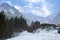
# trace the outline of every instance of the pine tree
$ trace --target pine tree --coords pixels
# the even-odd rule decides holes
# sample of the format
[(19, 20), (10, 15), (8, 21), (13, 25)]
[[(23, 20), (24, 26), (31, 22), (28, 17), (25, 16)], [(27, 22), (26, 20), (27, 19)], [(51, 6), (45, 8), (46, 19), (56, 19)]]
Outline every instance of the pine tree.
[(60, 33), (60, 27), (58, 30), (58, 33)]
[(6, 18), (4, 14), (4, 11), (3, 11), (1, 12), (0, 13), (0, 38), (4, 39), (8, 38), (12, 38), (11, 37), (13, 33), (12, 26), (10, 25), (10, 21), (7, 19)]
[(20, 21), (21, 25), (20, 27), (24, 30), (26, 30), (27, 24), (26, 20), (24, 18), (20, 17)]
[(33, 30), (35, 30), (39, 28), (40, 28), (40, 22), (38, 21), (34, 21), (36, 22), (32, 23), (33, 25), (32, 26)]
[(14, 22), (15, 27), (15, 31), (16, 31), (20, 32), (21, 30), (21, 25), (20, 18), (15, 17)]
[(0, 38), (5, 38), (6, 26), (6, 19), (4, 13), (4, 11), (0, 12)]
[(11, 38), (14, 31), (14, 22), (13, 17), (9, 20), (8, 18), (6, 21), (7, 24), (6, 29), (6, 38)]

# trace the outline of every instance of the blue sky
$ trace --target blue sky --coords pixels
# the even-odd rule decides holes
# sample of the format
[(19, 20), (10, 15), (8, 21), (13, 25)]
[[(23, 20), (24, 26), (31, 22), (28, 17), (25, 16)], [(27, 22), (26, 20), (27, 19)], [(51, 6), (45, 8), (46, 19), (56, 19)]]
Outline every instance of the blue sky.
[(60, 7), (59, 3), (60, 5), (60, 0), (0, 0), (0, 3), (6, 2), (10, 4), (12, 6), (13, 6), (21, 12), (26, 14), (29, 13), (39, 16), (47, 17), (48, 16), (53, 14), (54, 13), (58, 13), (60, 11)]

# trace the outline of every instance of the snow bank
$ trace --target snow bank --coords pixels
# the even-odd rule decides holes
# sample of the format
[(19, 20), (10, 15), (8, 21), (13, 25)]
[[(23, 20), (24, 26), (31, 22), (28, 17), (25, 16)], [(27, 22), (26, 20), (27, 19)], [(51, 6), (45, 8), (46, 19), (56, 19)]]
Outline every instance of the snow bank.
[(25, 31), (21, 33), (20, 34), (19, 36), (9, 39), (6, 40), (60, 40), (60, 34), (57, 34), (57, 30), (53, 30), (48, 32), (49, 31), (43, 30), (41, 30), (41, 32), (40, 30), (38, 34), (38, 32), (34, 33), (29, 33), (26, 31)]

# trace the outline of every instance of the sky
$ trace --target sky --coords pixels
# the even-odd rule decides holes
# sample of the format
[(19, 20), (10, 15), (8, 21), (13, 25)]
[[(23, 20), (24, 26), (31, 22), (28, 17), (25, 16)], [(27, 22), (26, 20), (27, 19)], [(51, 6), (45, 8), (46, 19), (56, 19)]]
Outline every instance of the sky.
[(34, 15), (39, 16), (46, 17), (55, 13), (59, 13), (60, 11), (60, 7), (59, 3), (60, 5), (60, 0), (0, 0), (0, 4), (4, 2), (6, 2), (10, 4), (10, 5), (15, 7), (15, 8), (21, 12), (26, 14), (30, 13)]

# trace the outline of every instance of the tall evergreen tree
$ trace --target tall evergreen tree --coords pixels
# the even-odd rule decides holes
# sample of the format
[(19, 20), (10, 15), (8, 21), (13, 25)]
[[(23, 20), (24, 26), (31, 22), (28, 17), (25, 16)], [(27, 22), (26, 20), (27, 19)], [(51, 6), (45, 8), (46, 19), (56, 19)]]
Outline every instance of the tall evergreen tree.
[(24, 30), (26, 30), (27, 24), (26, 20), (24, 18), (20, 17), (21, 28)]
[(4, 11), (0, 12), (0, 38), (5, 38), (6, 28), (6, 19), (4, 13)]
[(32, 26), (33, 30), (35, 30), (39, 28), (40, 28), (40, 22), (39, 21), (35, 21), (34, 24), (32, 21)]
[(7, 19), (6, 18), (4, 14), (4, 11), (1, 11), (0, 14), (0, 38), (6, 39), (7, 38), (11, 38), (13, 32), (12, 31), (14, 30), (11, 30), (12, 28), (11, 24), (10, 26), (10, 21)]
[(20, 28), (21, 25), (20, 18), (15, 17), (14, 22), (15, 27), (15, 31), (21, 31), (21, 26)]
[(14, 21), (13, 17), (9, 20), (8, 18), (6, 21), (7, 24), (6, 31), (7, 38), (11, 38), (14, 31)]
[(58, 30), (58, 33), (60, 33), (60, 27)]

